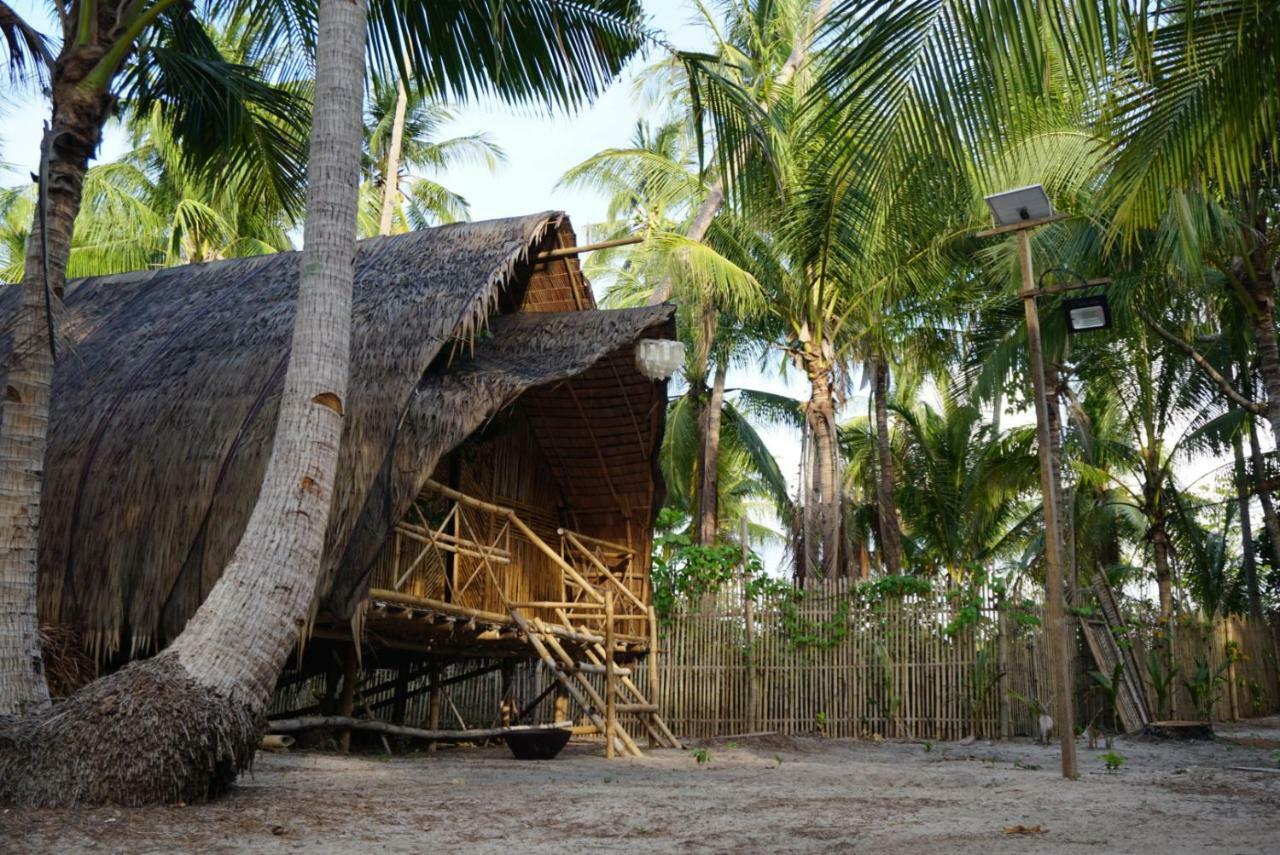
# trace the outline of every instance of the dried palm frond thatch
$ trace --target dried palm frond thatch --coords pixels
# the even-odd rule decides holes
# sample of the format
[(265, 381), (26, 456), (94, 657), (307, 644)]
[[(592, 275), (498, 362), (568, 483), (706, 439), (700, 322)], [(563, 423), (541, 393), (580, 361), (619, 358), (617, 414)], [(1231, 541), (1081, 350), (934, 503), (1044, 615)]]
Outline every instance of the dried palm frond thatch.
[[(147, 652), (174, 638), (214, 584), (248, 522), (269, 453), (292, 327), (300, 253), (282, 254), (91, 279), (74, 284), (65, 304), (46, 465), (40, 545), (40, 602), (42, 623), (75, 627), (96, 658)], [(516, 309), (529, 282), (531, 255), (573, 239), (563, 214), (548, 212), (524, 217), (456, 225), (360, 242), (354, 295), (350, 390), (321, 593), (341, 592), (327, 604), (347, 608), (366, 568), (338, 556), (361, 554), (372, 536), (363, 521), (388, 495), (413, 495), (413, 480), (430, 472), (406, 472), (397, 464), (407, 445), (428, 466), (527, 386), (571, 375), (669, 317), (670, 309), (647, 315), (585, 311), (577, 320), (550, 315), (501, 321), (466, 359), (447, 344), (473, 341), (499, 306)], [(0, 317), (13, 317), (16, 293), (0, 294)], [(0, 347), (1, 365), (14, 346), (7, 324)], [(524, 355), (497, 346), (506, 337), (526, 348)]]

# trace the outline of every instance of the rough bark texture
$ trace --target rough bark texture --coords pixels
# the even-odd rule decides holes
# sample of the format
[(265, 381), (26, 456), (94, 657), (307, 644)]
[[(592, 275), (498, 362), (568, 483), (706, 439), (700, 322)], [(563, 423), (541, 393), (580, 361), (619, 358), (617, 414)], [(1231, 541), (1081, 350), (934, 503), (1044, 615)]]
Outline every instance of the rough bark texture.
[(1254, 304), (1254, 311), (1249, 313), (1253, 329), (1258, 357), (1258, 367), (1266, 394), (1266, 414), (1277, 442), (1280, 443), (1280, 347), (1277, 343), (1274, 315), (1275, 309), (1275, 288), (1270, 276), (1262, 276), (1250, 284), (1250, 295)]
[(896, 478), (889, 433), (887, 402), (889, 387), (889, 368), (887, 362), (878, 358), (874, 363), (874, 378), (873, 389), (877, 454), (877, 515), (881, 547), (886, 573), (898, 576), (902, 571), (902, 549), (900, 524), (896, 507), (895, 486)]
[(697, 542), (706, 545), (716, 543), (719, 530), (718, 503), (719, 480), (718, 473), (723, 402), (727, 372), (726, 363), (722, 359), (715, 372), (714, 379), (710, 392), (702, 402), (702, 408), (699, 414), (699, 429), (701, 444), (699, 459), (700, 484), (698, 494), (698, 509)]
[(362, 0), (325, 0), (321, 5), (315, 106), (309, 166), (304, 251), (290, 357), (273, 446), (259, 497), (234, 557), (207, 599), (171, 648), (196, 681), (258, 709), (269, 700), (276, 678), (307, 617), (318, 578), (340, 444), (348, 379), (351, 293), (354, 274), (365, 7)]
[(106, 51), (106, 43), (69, 47), (60, 55), (52, 80), (52, 118), (42, 154), (42, 170), (45, 174), (43, 216), (38, 205), (27, 242), (21, 306), (12, 334), (16, 338), (7, 372), (4, 406), (0, 418), (0, 715), (22, 715), (42, 711), (50, 701), (39, 644), (36, 608), (37, 554), (41, 491), (54, 360), (50, 337), (62, 296), (74, 222), (81, 203), (83, 183), (89, 160), (101, 140), (102, 128), (111, 111), (112, 100), (105, 91), (87, 88), (81, 83)]
[(833, 577), (840, 573), (841, 492), (840, 488), (834, 398), (831, 366), (819, 358), (810, 358), (805, 362), (810, 384), (810, 396), (806, 409), (806, 417), (812, 439), (812, 488), (805, 504), (812, 507), (810, 530), (805, 534), (810, 564), (807, 575)]
[(347, 382), (359, 156), (365, 10), (363, 0), (324, 0), (320, 3), (316, 95), (310, 163), (305, 245), (291, 353), (274, 443), (260, 495), (232, 561), (184, 632), (166, 652), (95, 682), (43, 717), (8, 723), (0, 737), (0, 801), (27, 805), (130, 804), (200, 800), (220, 794), (250, 761), (277, 677), (307, 618), (318, 579), (337, 460)]
[(94, 682), (46, 713), (0, 724), (0, 804), (46, 807), (101, 804), (133, 805), (191, 803), (219, 796), (252, 761), (263, 722), (244, 706), (192, 680), (172, 654), (166, 653), (141, 661)]
[(1170, 623), (1173, 613), (1172, 576), (1169, 558), (1169, 543), (1162, 519), (1154, 523), (1149, 535), (1151, 540), (1156, 568), (1156, 577), (1161, 621), (1166, 627)]

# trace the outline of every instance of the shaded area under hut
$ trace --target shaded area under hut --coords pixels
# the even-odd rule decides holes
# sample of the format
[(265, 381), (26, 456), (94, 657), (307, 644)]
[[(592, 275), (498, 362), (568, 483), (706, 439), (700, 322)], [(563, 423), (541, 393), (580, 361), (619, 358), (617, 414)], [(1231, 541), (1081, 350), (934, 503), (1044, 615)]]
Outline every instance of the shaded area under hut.
[[(635, 749), (618, 717), (633, 714), (632, 729), (662, 740), (653, 705), (636, 689), (627, 664), (649, 652), (654, 632), (648, 577), (652, 521), (664, 493), (657, 465), (666, 399), (666, 381), (646, 378), (635, 366), (638, 341), (675, 336), (672, 307), (599, 311), (579, 269), (573, 231), (563, 213), (446, 226), (359, 243), (352, 320), (351, 386), (322, 579), (306, 643), (281, 683), (280, 714), (297, 713), (298, 686), (309, 686), (317, 711), (351, 715), (355, 704), (393, 668), (393, 720), (403, 721), (411, 677), (434, 674), (430, 695), (437, 714), (445, 674), (503, 672), (503, 722), (531, 717), (539, 703), (563, 716), (576, 701), (582, 730), (614, 730), (609, 751)], [(300, 254), (282, 254), (80, 280), (70, 285), (63, 313), (46, 468), (40, 550), (40, 621), (64, 640), (71, 633), (94, 662), (107, 669), (156, 651), (175, 638), (216, 581), (248, 521), (267, 460), (287, 360)], [(520, 705), (513, 695), (518, 666), (538, 689)], [(12, 317), (18, 293), (7, 289), (0, 310)], [(11, 328), (0, 343), (5, 358), (14, 345)]]

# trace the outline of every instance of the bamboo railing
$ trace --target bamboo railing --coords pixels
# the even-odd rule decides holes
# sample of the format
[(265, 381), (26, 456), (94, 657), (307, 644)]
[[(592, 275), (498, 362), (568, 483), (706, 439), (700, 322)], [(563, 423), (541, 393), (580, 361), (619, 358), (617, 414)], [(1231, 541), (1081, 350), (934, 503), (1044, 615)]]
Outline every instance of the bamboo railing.
[[(650, 633), (650, 609), (626, 582), (638, 571), (633, 549), (559, 528), (560, 550), (553, 548), (511, 508), (479, 499), (430, 479), (406, 519), (397, 524), (372, 578), (370, 599), (403, 603), (415, 601), (424, 606), (504, 619), (514, 607), (527, 616), (600, 637), (610, 630), (625, 642), (648, 644)], [(613, 592), (617, 608), (611, 624), (606, 619), (606, 591)]]

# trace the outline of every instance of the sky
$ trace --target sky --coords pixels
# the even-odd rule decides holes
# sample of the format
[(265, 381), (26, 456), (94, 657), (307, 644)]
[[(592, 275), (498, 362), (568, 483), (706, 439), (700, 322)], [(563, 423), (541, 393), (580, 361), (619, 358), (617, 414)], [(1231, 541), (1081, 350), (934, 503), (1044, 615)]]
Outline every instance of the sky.
[[(636, 59), (616, 83), (589, 107), (573, 116), (540, 114), (529, 109), (515, 110), (496, 102), (468, 104), (458, 109), (454, 121), (441, 131), (445, 137), (483, 132), (506, 152), (506, 159), (493, 173), (481, 164), (462, 165), (434, 178), (467, 199), (473, 219), (497, 218), (550, 209), (566, 211), (581, 235), (587, 225), (605, 219), (607, 199), (594, 191), (558, 187), (559, 179), (567, 170), (603, 149), (628, 145), (637, 121), (652, 116), (653, 109), (635, 85), (635, 73), (654, 57)], [(18, 184), (37, 168), (42, 127), (48, 116), (48, 103), (41, 93), (33, 91), (0, 93), (0, 163), (9, 165), (8, 174), (0, 174), (0, 184)], [(706, 49), (712, 44), (690, 0), (645, 0), (650, 25), (681, 49)], [(761, 433), (793, 485), (797, 482), (800, 458), (798, 433), (784, 428), (762, 426)], [(754, 388), (804, 397), (805, 390), (795, 377), (783, 378), (772, 372), (743, 369), (730, 372), (729, 388)], [(19, 0), (10, 3), (17, 12), (49, 34), (57, 30), (45, 3)], [(108, 127), (98, 160), (110, 161), (127, 151), (127, 142), (120, 127)], [(782, 573), (783, 551), (775, 545), (765, 550), (765, 564), (776, 572)]]
[[(627, 145), (638, 120), (652, 116), (652, 109), (634, 84), (634, 75), (650, 59), (638, 59), (594, 104), (574, 116), (549, 116), (526, 109), (518, 111), (496, 103), (479, 103), (460, 107), (454, 121), (442, 131), (447, 136), (484, 132), (506, 152), (506, 160), (492, 173), (482, 165), (463, 165), (435, 178), (468, 200), (473, 219), (504, 217), (551, 209), (566, 211), (579, 231), (605, 217), (606, 198), (592, 191), (557, 186), (562, 173), (604, 148)], [(10, 172), (0, 175), (2, 184), (18, 184), (37, 167), (42, 124), (48, 117), (48, 104), (39, 91), (0, 91), (0, 164), (10, 164)], [(692, 0), (645, 0), (650, 25), (679, 48), (693, 50), (709, 48), (710, 35), (698, 21)], [(730, 371), (728, 387), (761, 389), (805, 398), (804, 383), (794, 374), (783, 378), (773, 371), (740, 368)], [(798, 433), (787, 428), (762, 426), (760, 432), (794, 487), (798, 479), (800, 454)], [(46, 3), (18, 0), (9, 5), (46, 32), (57, 32)], [(121, 129), (109, 126), (99, 159), (110, 160), (125, 152), (126, 143)], [(867, 412), (865, 392), (857, 386), (842, 414), (843, 418)], [(1186, 467), (1183, 476), (1194, 480), (1222, 463), (1216, 460), (1199, 460)], [(783, 573), (783, 552), (775, 545), (764, 549), (765, 566), (779, 574)], [(1030, 413), (1006, 414), (1005, 425), (1030, 422)]]

